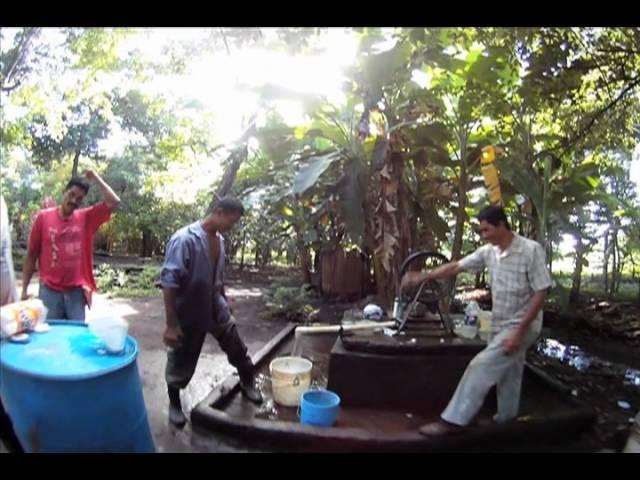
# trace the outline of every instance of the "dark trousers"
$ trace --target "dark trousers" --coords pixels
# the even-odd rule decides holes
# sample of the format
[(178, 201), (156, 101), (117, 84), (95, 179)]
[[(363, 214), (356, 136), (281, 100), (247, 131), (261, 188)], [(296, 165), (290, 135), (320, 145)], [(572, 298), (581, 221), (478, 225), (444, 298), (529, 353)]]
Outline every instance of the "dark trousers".
[[(187, 328), (182, 328), (183, 335), (180, 348), (169, 350), (167, 358), (165, 377), (168, 387), (176, 389), (184, 389), (190, 381), (195, 371), (206, 333)], [(237, 369), (241, 378), (247, 378), (252, 374), (253, 364), (247, 352), (247, 348), (238, 333), (234, 320), (232, 316), (229, 321), (216, 327), (211, 333), (216, 339), (227, 356), (229, 363)]]

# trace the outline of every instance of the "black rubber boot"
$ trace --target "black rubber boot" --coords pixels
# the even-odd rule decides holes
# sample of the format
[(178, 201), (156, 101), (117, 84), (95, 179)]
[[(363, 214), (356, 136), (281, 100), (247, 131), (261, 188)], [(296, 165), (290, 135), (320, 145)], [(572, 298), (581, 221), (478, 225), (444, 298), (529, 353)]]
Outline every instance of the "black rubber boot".
[(260, 390), (256, 388), (253, 374), (245, 374), (240, 376), (240, 387), (243, 397), (256, 404), (259, 405), (263, 402), (263, 398)]
[(183, 428), (187, 421), (187, 419), (182, 410), (180, 396), (180, 390), (172, 387), (168, 387), (168, 391), (170, 403), (169, 408), (169, 420), (171, 424), (179, 428)]

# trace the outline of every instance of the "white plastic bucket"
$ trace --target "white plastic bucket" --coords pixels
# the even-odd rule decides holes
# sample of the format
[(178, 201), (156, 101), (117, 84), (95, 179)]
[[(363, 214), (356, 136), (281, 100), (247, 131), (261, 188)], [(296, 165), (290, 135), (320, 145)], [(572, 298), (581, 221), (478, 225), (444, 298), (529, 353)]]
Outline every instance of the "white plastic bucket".
[(279, 357), (273, 360), (270, 364), (270, 371), (273, 397), (276, 403), (281, 405), (294, 407), (299, 405), (301, 396), (310, 386), (311, 378), (312, 362), (302, 357)]
[(89, 321), (88, 324), (89, 329), (99, 338), (103, 341), (107, 350), (112, 353), (119, 353), (123, 351), (128, 331), (128, 323), (123, 319), (116, 317), (99, 317)]

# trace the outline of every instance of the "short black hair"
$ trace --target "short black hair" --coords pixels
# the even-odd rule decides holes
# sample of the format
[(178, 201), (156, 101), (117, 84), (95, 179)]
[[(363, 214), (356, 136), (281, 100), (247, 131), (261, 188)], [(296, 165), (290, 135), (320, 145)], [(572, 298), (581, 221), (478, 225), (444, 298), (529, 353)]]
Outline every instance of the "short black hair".
[(245, 211), (244, 207), (241, 201), (234, 197), (226, 196), (227, 197), (220, 198), (213, 206), (210, 210), (212, 214), (215, 210), (219, 209), (228, 214), (236, 214), (243, 217)]
[(69, 181), (66, 186), (64, 190), (65, 192), (74, 186), (77, 186), (85, 192), (85, 195), (88, 194), (90, 186), (89, 182), (83, 177), (77, 176), (73, 176)]
[(490, 224), (494, 226), (498, 226), (502, 222), (507, 229), (511, 230), (510, 225), (504, 210), (502, 207), (494, 206), (487, 206), (481, 210), (477, 217), (479, 221), (485, 221)]

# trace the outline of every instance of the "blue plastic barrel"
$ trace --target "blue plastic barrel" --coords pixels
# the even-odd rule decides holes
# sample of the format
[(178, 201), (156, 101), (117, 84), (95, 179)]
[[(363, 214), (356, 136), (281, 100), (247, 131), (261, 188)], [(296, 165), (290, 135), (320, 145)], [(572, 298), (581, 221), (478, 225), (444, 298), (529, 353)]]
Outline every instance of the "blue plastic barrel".
[(32, 333), (28, 344), (16, 344), (4, 340), (0, 345), (0, 393), (17, 435), (26, 452), (127, 452), (146, 453), (155, 451), (148, 421), (136, 359), (138, 350), (137, 343), (133, 338), (127, 337), (124, 351), (120, 354), (108, 354), (100, 340), (83, 323), (77, 322), (49, 321), (52, 329), (45, 333)]
[(334, 425), (337, 417), (340, 401), (340, 397), (334, 392), (327, 390), (307, 390), (301, 395), (300, 410), (300, 419), (301, 423), (316, 426), (330, 426)]

